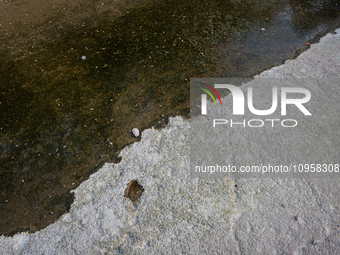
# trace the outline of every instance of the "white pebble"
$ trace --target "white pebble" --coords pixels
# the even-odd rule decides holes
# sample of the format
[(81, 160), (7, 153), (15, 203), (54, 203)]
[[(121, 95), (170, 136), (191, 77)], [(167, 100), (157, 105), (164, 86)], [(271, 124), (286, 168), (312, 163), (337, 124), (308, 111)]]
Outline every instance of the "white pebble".
[(133, 128), (132, 130), (132, 134), (136, 137), (140, 136), (139, 135), (139, 130), (137, 128)]
[(81, 58), (82, 60), (86, 60), (86, 56), (82, 56)]

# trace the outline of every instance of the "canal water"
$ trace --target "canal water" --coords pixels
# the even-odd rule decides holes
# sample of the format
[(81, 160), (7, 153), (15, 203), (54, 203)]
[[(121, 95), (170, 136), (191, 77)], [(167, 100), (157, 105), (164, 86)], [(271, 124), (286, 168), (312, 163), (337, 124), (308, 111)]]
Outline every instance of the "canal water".
[(35, 232), (53, 222), (68, 210), (73, 200), (70, 190), (74, 189), (106, 162), (114, 164), (120, 160), (117, 156), (121, 149), (139, 139), (132, 136), (130, 130), (135, 127), (141, 130), (151, 127), (161, 128), (165, 126), (169, 117), (177, 115), (189, 117), (189, 88), (190, 78), (207, 77), (251, 77), (264, 70), (293, 58), (308, 48), (327, 32), (332, 32), (340, 26), (340, 9), (338, 1), (324, 0), (311, 1), (285, 0), (269, 0), (265, 1), (245, 0), (218, 1), (214, 0), (115, 0), (65, 0), (38, 1), (27, 0), (1, 1), (0, 6), (0, 213), (0, 234), (11, 235), (23, 231)]

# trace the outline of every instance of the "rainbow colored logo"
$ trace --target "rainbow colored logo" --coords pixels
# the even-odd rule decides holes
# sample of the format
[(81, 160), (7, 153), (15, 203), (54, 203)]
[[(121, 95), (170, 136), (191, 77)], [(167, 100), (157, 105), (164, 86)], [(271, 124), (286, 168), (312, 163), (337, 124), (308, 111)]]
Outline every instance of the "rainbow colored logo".
[[(201, 82), (198, 82), (198, 83), (203, 85), (207, 88), (214, 92), (215, 96), (216, 95), (220, 102), (220, 103), (222, 107), (222, 102), (219, 95), (215, 89), (209, 85)], [(211, 92), (206, 89), (199, 87), (198, 88), (206, 92), (213, 100), (215, 104), (216, 107), (217, 105), (217, 104), (215, 99)]]

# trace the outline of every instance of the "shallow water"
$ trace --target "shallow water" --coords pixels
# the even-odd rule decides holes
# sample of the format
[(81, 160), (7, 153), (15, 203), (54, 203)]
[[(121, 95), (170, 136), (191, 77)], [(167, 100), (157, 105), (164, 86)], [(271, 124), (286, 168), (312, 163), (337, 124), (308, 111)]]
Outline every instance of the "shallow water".
[(309, 48), (307, 44), (319, 33), (330, 31), (339, 25), (339, 7), (335, 1), (246, 1), (195, 1), (191, 0), (171, 1), (122, 1), (56, 1), (52, 2), (26, 1), (0, 2), (0, 113), (0, 163), (0, 209), (2, 217), (0, 224), (0, 233), (11, 234), (22, 231), (35, 231), (46, 226), (68, 210), (73, 198), (69, 192), (104, 163), (116, 161), (119, 150), (128, 144), (137, 141), (129, 132), (134, 126), (141, 130), (152, 125), (163, 127), (169, 116), (179, 114), (188, 115), (190, 77), (249, 77), (286, 59), (295, 57), (297, 50)]

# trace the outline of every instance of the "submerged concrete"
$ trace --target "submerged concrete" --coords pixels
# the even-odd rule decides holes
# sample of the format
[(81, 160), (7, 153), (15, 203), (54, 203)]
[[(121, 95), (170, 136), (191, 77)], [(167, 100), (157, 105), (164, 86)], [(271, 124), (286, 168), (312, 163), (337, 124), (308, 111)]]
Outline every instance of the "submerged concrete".
[[(74, 191), (75, 199), (69, 213), (63, 215), (58, 221), (44, 229), (33, 234), (22, 233), (11, 237), (0, 237), (0, 254), (206, 254), (340, 254), (340, 197), (339, 193), (340, 183), (335, 179), (239, 179), (235, 181), (226, 178), (216, 179), (189, 179), (189, 123), (180, 117), (172, 118), (167, 127), (160, 131), (152, 129), (143, 131), (141, 141), (125, 148), (121, 153), (122, 161), (117, 165), (107, 164), (83, 183)], [(257, 78), (272, 77), (309, 77), (340, 76), (340, 34), (329, 34), (296, 59), (287, 61), (282, 65), (261, 73)], [(127, 183), (135, 178), (143, 187), (144, 191), (138, 202), (133, 205), (123, 195)], [(340, 87), (334, 89), (333, 83), (332, 99), (339, 96)], [(334, 106), (339, 108), (339, 102), (335, 102)], [(334, 148), (334, 153), (338, 153), (339, 148)], [(323, 89), (327, 94), (328, 86)]]

